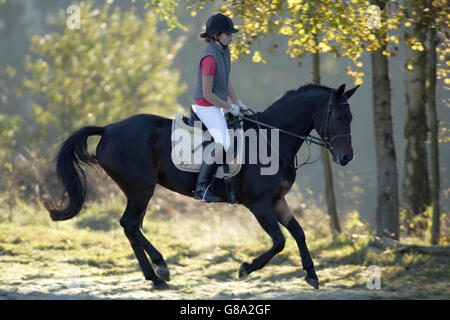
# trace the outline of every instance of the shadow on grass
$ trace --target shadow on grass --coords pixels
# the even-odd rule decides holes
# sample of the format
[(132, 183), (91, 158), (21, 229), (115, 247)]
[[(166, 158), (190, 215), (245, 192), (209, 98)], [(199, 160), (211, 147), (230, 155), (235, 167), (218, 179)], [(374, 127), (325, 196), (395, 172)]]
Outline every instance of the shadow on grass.
[(66, 263), (76, 265), (76, 266), (83, 265), (87, 265), (92, 267), (103, 268), (112, 268), (116, 267), (116, 265), (115, 261), (111, 259), (105, 260), (84, 259), (80, 259), (76, 258), (77, 259), (72, 259), (65, 261)]
[(6, 255), (9, 256), (16, 256), (20, 254), (14, 252), (10, 250), (8, 250), (0, 246), (0, 256)]
[(306, 272), (302, 270), (294, 270), (296, 271), (292, 271), (275, 275), (269, 276), (264, 278), (265, 281), (278, 282), (280, 282), (292, 280), (296, 280), (300, 278), (302, 279), (306, 276)]

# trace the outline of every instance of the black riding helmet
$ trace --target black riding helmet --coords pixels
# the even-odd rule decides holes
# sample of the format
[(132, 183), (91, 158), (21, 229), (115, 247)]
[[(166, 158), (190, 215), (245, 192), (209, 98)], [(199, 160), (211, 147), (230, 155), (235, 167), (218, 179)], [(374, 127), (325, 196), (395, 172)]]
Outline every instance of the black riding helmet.
[(212, 35), (216, 33), (235, 33), (239, 31), (238, 29), (234, 28), (234, 26), (232, 20), (227, 16), (220, 13), (215, 15), (214, 15), (209, 18), (206, 23), (206, 33), (210, 35)]
[(225, 33), (229, 34), (238, 32), (239, 30), (235, 28), (231, 19), (227, 16), (219, 13), (210, 17), (207, 21), (206, 28), (205, 32), (201, 33), (200, 36), (201, 38), (205, 38), (205, 41), (210, 42), (213, 40), (219, 42), (223, 49), (226, 49), (228, 46), (223, 45), (220, 40), (215, 36), (221, 33)]

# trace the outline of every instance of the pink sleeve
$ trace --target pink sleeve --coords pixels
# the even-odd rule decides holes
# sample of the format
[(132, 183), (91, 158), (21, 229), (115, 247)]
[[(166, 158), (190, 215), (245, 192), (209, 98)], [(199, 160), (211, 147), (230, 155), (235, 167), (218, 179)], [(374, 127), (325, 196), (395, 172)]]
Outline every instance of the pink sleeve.
[(216, 70), (216, 63), (214, 58), (210, 54), (202, 59), (201, 64), (202, 75), (210, 76), (215, 74)]

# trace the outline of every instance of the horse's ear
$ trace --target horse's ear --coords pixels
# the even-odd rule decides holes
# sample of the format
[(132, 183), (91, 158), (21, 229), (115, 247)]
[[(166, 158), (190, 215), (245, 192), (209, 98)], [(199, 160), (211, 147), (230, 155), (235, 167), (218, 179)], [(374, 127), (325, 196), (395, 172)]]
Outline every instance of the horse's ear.
[(355, 92), (359, 87), (359, 86), (358, 84), (355, 88), (351, 89), (344, 93), (346, 97), (346, 99), (349, 99)]
[(337, 89), (336, 93), (336, 97), (340, 97), (343, 94), (345, 90), (345, 84), (343, 84)]

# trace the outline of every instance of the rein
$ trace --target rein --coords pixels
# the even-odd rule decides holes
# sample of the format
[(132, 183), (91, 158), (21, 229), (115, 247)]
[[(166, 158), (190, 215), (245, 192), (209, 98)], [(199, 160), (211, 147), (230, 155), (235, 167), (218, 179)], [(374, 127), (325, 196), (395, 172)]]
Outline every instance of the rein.
[[(336, 135), (329, 138), (329, 130), (331, 126), (331, 113), (332, 99), (335, 93), (332, 93), (329, 99), (327, 109), (327, 114), (321, 127), (322, 128), (325, 123), (325, 137), (323, 140), (317, 137), (311, 136), (310, 135), (306, 136), (298, 135), (289, 131), (275, 127), (257, 120), (254, 120), (244, 116), (238, 116), (238, 118), (251, 122), (256, 123), (261, 131), (260, 125), (273, 129), (276, 129), (283, 133), (305, 141), (310, 144), (312, 143), (318, 145), (327, 149), (331, 151), (334, 149), (330, 144), (335, 140), (341, 138), (350, 138), (352, 134), (346, 134)], [(275, 150), (278, 153), (279, 157), (287, 163), (295, 170), (306, 164), (310, 164), (314, 163), (320, 159), (320, 156), (312, 162), (308, 162), (310, 155), (305, 162), (298, 166), (297, 155), (296, 153), (295, 160), (296, 165), (292, 165), (289, 161), (287, 161)], [(256, 118), (256, 112), (249, 108), (250, 112), (251, 111)], [(272, 148), (272, 146), (266, 138), (266, 140)]]

